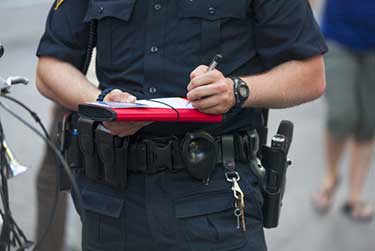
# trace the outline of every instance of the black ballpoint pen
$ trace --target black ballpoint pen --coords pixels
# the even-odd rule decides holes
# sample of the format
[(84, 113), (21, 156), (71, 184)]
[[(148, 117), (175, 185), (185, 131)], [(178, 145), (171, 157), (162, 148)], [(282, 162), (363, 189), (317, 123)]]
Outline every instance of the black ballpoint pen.
[[(220, 54), (216, 54), (212, 60), (209, 66), (208, 67), (207, 72), (214, 70), (221, 61), (222, 59), (222, 55)], [(185, 105), (187, 106), (192, 103), (189, 100), (188, 103)]]

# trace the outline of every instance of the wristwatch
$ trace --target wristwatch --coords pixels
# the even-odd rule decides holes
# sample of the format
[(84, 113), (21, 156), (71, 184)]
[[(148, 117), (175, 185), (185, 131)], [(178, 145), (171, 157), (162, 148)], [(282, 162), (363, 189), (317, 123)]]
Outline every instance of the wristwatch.
[(250, 91), (248, 86), (247, 83), (240, 78), (235, 76), (229, 76), (229, 77), (233, 82), (233, 88), (235, 100), (235, 103), (234, 108), (241, 108), (242, 106), (248, 98), (250, 94)]

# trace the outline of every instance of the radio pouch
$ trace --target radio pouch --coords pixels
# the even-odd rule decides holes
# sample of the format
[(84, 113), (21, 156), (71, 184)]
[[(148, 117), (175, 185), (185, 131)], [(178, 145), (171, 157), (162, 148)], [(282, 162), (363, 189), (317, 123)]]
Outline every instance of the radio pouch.
[(101, 124), (96, 127), (95, 140), (101, 162), (103, 163), (104, 169), (104, 182), (112, 187), (123, 191), (126, 189), (127, 181), (127, 171), (128, 149), (129, 137), (119, 137), (111, 135), (109, 131)]
[(80, 131), (79, 137), (79, 141), (80, 149), (83, 155), (83, 163), (85, 175), (90, 179), (96, 181), (101, 180), (103, 174), (102, 165), (100, 161), (95, 142), (95, 131), (99, 123), (89, 119), (80, 117), (78, 123), (79, 133)]

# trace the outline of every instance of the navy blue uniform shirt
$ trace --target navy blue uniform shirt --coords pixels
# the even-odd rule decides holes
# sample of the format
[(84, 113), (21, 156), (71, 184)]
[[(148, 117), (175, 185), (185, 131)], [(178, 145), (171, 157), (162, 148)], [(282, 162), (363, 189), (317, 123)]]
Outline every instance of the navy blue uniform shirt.
[[(85, 57), (88, 37), (88, 23), (92, 20), (98, 20), (96, 69), (101, 88), (116, 87), (134, 94), (138, 99), (174, 96), (186, 97), (190, 72), (201, 64), (208, 64), (213, 56), (218, 53), (223, 54), (223, 62), (217, 67), (225, 76), (232, 75), (242, 76), (262, 73), (286, 61), (303, 59), (324, 53), (327, 49), (307, 0), (122, 0), (65, 0), (56, 11), (53, 7), (49, 14), (44, 35), (41, 39), (36, 56), (51, 56), (70, 63), (76, 67), (81, 68)], [(243, 128), (257, 127), (261, 121), (259, 110), (247, 108), (238, 110), (233, 109), (226, 115), (223, 123), (214, 125), (161, 123), (153, 123), (142, 130), (143, 132), (168, 133), (180, 133), (202, 127), (215, 134), (219, 134)]]

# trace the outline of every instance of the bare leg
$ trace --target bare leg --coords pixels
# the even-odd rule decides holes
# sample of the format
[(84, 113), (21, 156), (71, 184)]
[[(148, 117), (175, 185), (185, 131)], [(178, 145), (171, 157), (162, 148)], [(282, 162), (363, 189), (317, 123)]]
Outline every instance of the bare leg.
[(349, 183), (350, 183), (349, 191), (348, 202), (353, 202), (353, 203), (357, 202), (361, 200), (361, 195), (369, 169), (373, 155), (374, 147), (374, 140), (364, 142), (360, 142), (356, 140), (353, 140), (351, 155), (351, 161), (350, 165), (351, 169), (350, 174), (350, 179)]
[(355, 220), (358, 220), (368, 222), (374, 217), (375, 211), (373, 206), (367, 203), (362, 200), (361, 195), (368, 172), (371, 161), (374, 148), (374, 141), (370, 141), (362, 142), (354, 140), (351, 154), (352, 159), (351, 160), (350, 184), (348, 197), (347, 201), (344, 205), (343, 210), (348, 216)]
[(333, 194), (337, 185), (338, 179), (338, 166), (344, 149), (346, 144), (346, 140), (337, 141), (327, 130), (324, 138), (326, 147), (325, 152), (326, 157), (325, 173), (323, 178), (321, 187), (319, 191), (313, 195), (313, 201), (317, 209), (319, 209), (322, 213), (328, 210), (331, 204)]
[(344, 139), (340, 141), (336, 140), (327, 130), (325, 137), (326, 155), (325, 154), (326, 164), (326, 171), (325, 175), (323, 179), (323, 187), (325, 187), (332, 188), (335, 184), (337, 182), (338, 174), (338, 170), (339, 162), (340, 160), (346, 144), (347, 140)]

